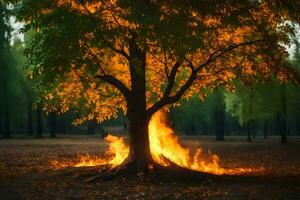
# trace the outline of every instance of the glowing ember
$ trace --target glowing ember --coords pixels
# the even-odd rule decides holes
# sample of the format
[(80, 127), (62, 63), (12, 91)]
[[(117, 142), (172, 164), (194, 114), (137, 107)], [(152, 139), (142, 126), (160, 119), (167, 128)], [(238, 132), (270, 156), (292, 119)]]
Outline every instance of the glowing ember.
[[(221, 167), (219, 163), (219, 157), (209, 151), (207, 154), (204, 154), (201, 148), (197, 148), (194, 154), (191, 153), (190, 149), (182, 146), (179, 142), (179, 138), (174, 133), (172, 129), (167, 126), (167, 121), (164, 112), (157, 112), (151, 119), (149, 126), (150, 149), (154, 161), (164, 166), (168, 166), (171, 164), (164, 158), (166, 158), (180, 166), (194, 170), (204, 172), (220, 175), (221, 174), (238, 174), (254, 172), (261, 172), (265, 170), (262, 168), (255, 169), (247, 168), (239, 168), (227, 169)], [(109, 135), (104, 139), (108, 145), (108, 148), (103, 157), (93, 157), (88, 155), (80, 157), (80, 161), (76, 163), (61, 163), (57, 161), (52, 162), (53, 166), (57, 168), (70, 167), (70, 166), (77, 167), (90, 166), (109, 165), (113, 167), (120, 165), (125, 160), (129, 153), (129, 148), (126, 144), (123, 138)]]

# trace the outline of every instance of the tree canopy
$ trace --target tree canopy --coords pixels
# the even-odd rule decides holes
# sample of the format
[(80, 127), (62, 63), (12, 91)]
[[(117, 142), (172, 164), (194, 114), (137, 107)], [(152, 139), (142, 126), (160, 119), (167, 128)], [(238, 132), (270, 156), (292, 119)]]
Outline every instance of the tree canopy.
[(291, 41), (288, 35), (293, 34), (294, 30), (290, 22), (299, 22), (299, 17), (296, 12), (299, 8), (299, 4), (285, 0), (250, 0), (244, 1), (232, 0), (220, 1), (212, 0), (196, 1), (192, 0), (186, 1), (157, 1), (153, 0), (141, 1), (135, 1), (113, 0), (109, 1), (89, 0), (39, 0), (27, 0), (19, 1), (11, 0), (7, 2), (19, 3), (18, 19), (26, 23), (24, 30), (36, 30), (32, 41), (26, 53), (33, 67), (32, 77), (38, 80), (45, 98), (47, 110), (62, 113), (71, 109), (77, 109), (83, 116), (75, 123), (81, 123), (86, 120), (95, 118), (99, 122), (115, 116), (119, 109), (128, 110), (127, 103), (136, 89), (133, 85), (137, 76), (145, 74), (146, 97), (147, 111), (152, 114), (163, 107), (175, 104), (181, 98), (188, 98), (197, 93), (202, 99), (205, 95), (205, 90), (215, 88), (219, 85), (223, 85), (228, 89), (234, 89), (233, 79), (240, 79), (246, 86), (254, 82), (266, 82), (275, 77), (281, 80), (295, 80), (294, 71), (284, 65), (284, 60), (288, 54), (283, 44), (289, 45)]

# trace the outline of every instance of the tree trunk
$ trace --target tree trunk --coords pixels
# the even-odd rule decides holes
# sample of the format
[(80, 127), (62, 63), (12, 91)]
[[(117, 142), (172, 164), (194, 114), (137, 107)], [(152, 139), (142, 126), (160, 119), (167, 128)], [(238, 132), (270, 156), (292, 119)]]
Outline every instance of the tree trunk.
[(251, 126), (249, 121), (246, 125), (247, 139), (248, 142), (252, 142), (251, 133)]
[(50, 136), (51, 138), (55, 138), (56, 137), (57, 125), (57, 115), (54, 113), (50, 113), (49, 116), (49, 120), (50, 132)]
[(28, 110), (27, 115), (27, 135), (30, 135), (30, 137), (33, 133), (33, 129), (32, 122), (33, 124), (32, 115), (32, 110)]
[(298, 135), (299, 137), (300, 133), (300, 120), (296, 125), (296, 135)]
[(213, 113), (213, 118), (214, 128), (217, 142), (218, 141), (222, 141), (224, 140), (225, 124), (225, 106), (224, 101), (223, 90), (219, 87), (216, 91), (215, 95)]
[(216, 136), (216, 140), (219, 141), (224, 141), (224, 128), (225, 114), (223, 110), (219, 109), (218, 109), (214, 111), (214, 124)]
[(97, 124), (96, 120), (92, 120), (88, 122), (88, 134), (91, 135), (95, 135), (97, 126)]
[(37, 132), (36, 137), (38, 138), (42, 137), (43, 127), (42, 111), (40, 103), (39, 104), (38, 102), (36, 111), (37, 119)]
[[(10, 138), (10, 117), (9, 104), (8, 87), (7, 80), (4, 76), (4, 83), (3, 81), (4, 85), (4, 136), (2, 137), (6, 138)], [(5, 64), (4, 69), (8, 68), (7, 67)], [(8, 70), (4, 70), (4, 74), (6, 74), (6, 71)]]
[(191, 135), (196, 135), (196, 129), (194, 120), (193, 119), (191, 120), (190, 131)]
[(136, 166), (135, 168), (138, 173), (141, 172), (146, 173), (148, 172), (149, 164), (153, 163), (152, 162), (152, 159), (150, 150), (150, 146), (148, 128), (149, 120), (146, 116), (146, 112), (141, 110), (142, 111), (136, 111), (128, 114), (128, 126), (129, 132), (130, 148), (129, 159), (134, 162)]
[(203, 122), (202, 127), (202, 135), (207, 135), (209, 131), (208, 128), (207, 122)]
[(264, 125), (264, 130), (263, 131), (264, 135), (264, 139), (267, 139), (268, 135), (268, 120), (265, 120)]
[(65, 114), (61, 115), (61, 116), (58, 123), (59, 125), (59, 131), (64, 134), (66, 134), (68, 129), (69, 123), (69, 116), (68, 114)]
[(257, 128), (256, 121), (252, 120), (251, 125), (251, 130), (253, 139), (256, 139)]
[(281, 88), (281, 102), (282, 110), (279, 115), (280, 117), (280, 126), (281, 141), (282, 143), (286, 143), (287, 141), (287, 121), (286, 119), (287, 115), (287, 111), (286, 98), (285, 85), (282, 85)]
[(146, 173), (148, 172), (149, 166), (152, 162), (149, 139), (148, 128), (150, 117), (146, 110), (146, 79), (145, 75), (146, 61), (146, 55), (145, 51), (139, 48), (137, 44), (136, 37), (138, 37), (134, 34), (130, 42), (129, 50), (131, 57), (129, 63), (131, 78), (131, 92), (127, 100), (127, 108), (128, 128), (129, 134), (130, 150), (128, 160), (134, 164), (136, 172), (139, 173), (141, 172)]
[(32, 108), (33, 104), (32, 106), (32, 101), (31, 94), (29, 94), (28, 90), (27, 93), (27, 133), (28, 135), (32, 135), (33, 133), (33, 127), (32, 122), (33, 124), (32, 115), (33, 115)]

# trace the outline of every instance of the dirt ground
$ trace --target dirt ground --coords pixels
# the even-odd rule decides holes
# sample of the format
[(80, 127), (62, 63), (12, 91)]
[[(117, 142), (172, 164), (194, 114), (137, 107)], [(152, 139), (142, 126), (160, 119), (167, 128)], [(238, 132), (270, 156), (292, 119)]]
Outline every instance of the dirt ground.
[(182, 138), (185, 144), (192, 147), (200, 144), (206, 152), (209, 149), (220, 157), (222, 166), (231, 168), (238, 167), (265, 168), (265, 173), (226, 177), (221, 176), (215, 179), (193, 180), (188, 181), (155, 179), (148, 181), (142, 181), (136, 177), (121, 177), (108, 181), (97, 180), (96, 182), (86, 183), (86, 177), (82, 175), (83, 169), (74, 168), (55, 170), (50, 164), (52, 160), (66, 161), (75, 159), (82, 154), (100, 155), (104, 148), (103, 140), (99, 137), (72, 137), (74, 138), (40, 139), (20, 139), (0, 140), (0, 200), (31, 199), (29, 200), (44, 199), (54, 200), (63, 199), (74, 200), (85, 199), (211, 199), (215, 200), (232, 199), (285, 200), (300, 200), (300, 139), (295, 138), (287, 144), (280, 144), (279, 139), (257, 140), (252, 143), (248, 143), (242, 138), (230, 138), (223, 142), (216, 142), (211, 138), (202, 138), (198, 137), (188, 138)]

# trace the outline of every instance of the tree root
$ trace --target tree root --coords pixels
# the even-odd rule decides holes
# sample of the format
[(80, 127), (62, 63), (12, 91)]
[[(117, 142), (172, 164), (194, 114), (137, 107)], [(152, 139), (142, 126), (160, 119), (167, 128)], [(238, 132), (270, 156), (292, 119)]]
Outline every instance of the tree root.
[(129, 175), (134, 175), (136, 170), (135, 166), (136, 166), (134, 161), (129, 160), (131, 159), (126, 159), (122, 164), (116, 167), (113, 167), (109, 165), (102, 166), (101, 170), (100, 171), (97, 175), (91, 177), (85, 180), (85, 182), (92, 182), (97, 180), (100, 179), (104, 181), (108, 181), (118, 176), (124, 175), (131, 176)]
[(120, 165), (116, 167), (112, 168), (109, 166), (103, 166), (99, 173), (85, 180), (85, 182), (93, 182), (99, 180), (108, 181), (119, 176), (138, 176), (141, 180), (152, 181), (157, 179), (164, 180), (173, 180), (171, 179), (184, 181), (197, 180), (201, 180), (201, 181), (217, 177), (217, 175), (201, 172), (186, 168), (180, 166), (175, 163), (164, 157), (164, 160), (170, 164), (167, 166), (163, 166), (154, 162), (154, 160), (151, 164), (151, 168), (147, 174), (142, 173), (138, 173), (136, 167), (136, 162), (129, 159), (127, 159)]
[(161, 180), (174, 180), (187, 181), (191, 181), (191, 180), (195, 181), (202, 180), (200, 181), (212, 179), (219, 177), (219, 176), (212, 174), (198, 171), (180, 166), (165, 157), (162, 158), (169, 163), (168, 166), (163, 166), (159, 164), (155, 163), (154, 166), (154, 173), (155, 177), (160, 179)]

